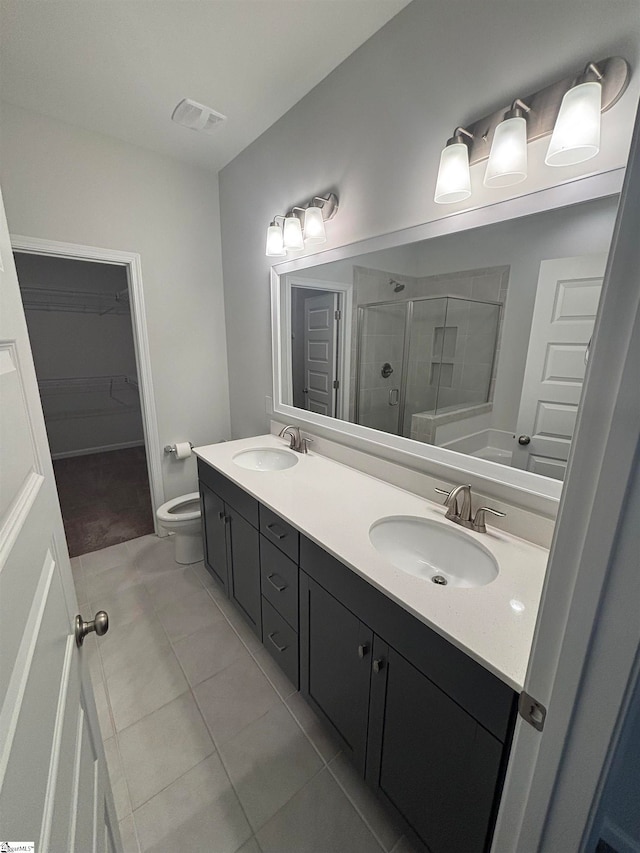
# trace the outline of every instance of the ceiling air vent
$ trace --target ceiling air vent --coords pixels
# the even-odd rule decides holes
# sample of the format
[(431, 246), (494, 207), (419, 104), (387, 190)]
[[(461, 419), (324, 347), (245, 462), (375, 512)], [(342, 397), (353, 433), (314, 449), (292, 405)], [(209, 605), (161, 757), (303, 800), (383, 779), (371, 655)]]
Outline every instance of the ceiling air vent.
[(193, 130), (211, 133), (215, 130), (217, 126), (226, 120), (225, 116), (208, 107), (189, 99), (183, 99), (176, 107), (171, 115), (172, 120), (180, 124)]

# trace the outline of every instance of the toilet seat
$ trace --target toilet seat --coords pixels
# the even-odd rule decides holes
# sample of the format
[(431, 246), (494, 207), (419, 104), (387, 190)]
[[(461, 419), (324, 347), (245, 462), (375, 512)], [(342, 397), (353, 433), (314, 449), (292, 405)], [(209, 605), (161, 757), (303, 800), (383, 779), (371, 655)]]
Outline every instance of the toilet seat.
[[(183, 495), (170, 500), (159, 507), (156, 514), (159, 521), (167, 523), (186, 522), (200, 519), (201, 512), (199, 502), (199, 492), (194, 492)], [(198, 502), (197, 508), (190, 511), (180, 512), (179, 507), (192, 502)]]

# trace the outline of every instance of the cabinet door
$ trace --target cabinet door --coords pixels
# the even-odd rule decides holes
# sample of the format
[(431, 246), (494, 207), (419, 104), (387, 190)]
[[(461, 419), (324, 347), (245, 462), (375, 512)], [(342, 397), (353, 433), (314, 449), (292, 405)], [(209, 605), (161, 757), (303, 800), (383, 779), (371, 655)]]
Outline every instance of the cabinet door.
[(200, 485), (201, 503), (201, 515), (203, 527), (204, 551), (204, 559), (205, 565), (210, 572), (223, 586), (228, 595), (229, 593), (228, 552), (227, 525), (224, 502), (201, 481)]
[(257, 636), (262, 640), (261, 611), (260, 564), (259, 551), (259, 532), (236, 511), (227, 506), (226, 510), (230, 520), (228, 527), (230, 539), (230, 597), (238, 604)]
[(489, 849), (494, 820), (494, 801), (498, 800), (501, 771), (502, 744), (402, 656), (375, 637), (373, 659), (377, 663), (372, 674), (369, 737), (367, 760), (367, 780), (409, 825), (419, 839), (431, 853), (479, 853)]
[(304, 573), (300, 573), (300, 689), (312, 706), (330, 726), (341, 741), (345, 753), (360, 772), (364, 775), (367, 730), (371, 655), (373, 633), (338, 601)]

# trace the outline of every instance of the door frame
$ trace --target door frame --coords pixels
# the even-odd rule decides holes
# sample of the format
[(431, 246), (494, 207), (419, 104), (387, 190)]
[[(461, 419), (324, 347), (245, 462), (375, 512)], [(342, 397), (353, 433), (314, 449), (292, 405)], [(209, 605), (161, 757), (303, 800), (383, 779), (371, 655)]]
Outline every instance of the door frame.
[[(352, 296), (353, 290), (353, 283), (342, 283), (301, 277), (292, 274), (285, 276), (284, 298), (281, 310), (281, 316), (284, 330), (291, 331), (291, 291), (292, 287), (336, 292), (342, 295), (340, 309), (342, 316), (338, 327), (337, 372), (340, 393), (336, 396), (337, 409), (335, 417), (343, 420), (348, 417), (350, 393), (351, 341), (353, 318)], [(292, 389), (292, 357), (290, 340), (288, 340), (283, 355), (283, 389)]]
[(611, 761), (623, 727), (633, 689), (640, 676), (640, 625), (637, 618), (640, 577), (637, 569), (638, 517), (640, 510), (640, 396), (638, 392), (637, 365), (640, 361), (640, 245), (637, 239), (637, 223), (640, 212), (640, 113), (636, 122), (583, 388), (583, 394), (557, 520), (525, 684), (525, 691), (548, 709), (542, 733), (518, 717), (492, 851), (527, 853), (543, 850), (585, 850)]
[(154, 528), (156, 535), (164, 535), (157, 523), (156, 509), (164, 503), (164, 489), (157, 417), (153, 385), (143, 286), (141, 256), (136, 253), (10, 234), (12, 250), (24, 253), (115, 265), (125, 268), (129, 289), (134, 346), (139, 387), (148, 475), (150, 487)]

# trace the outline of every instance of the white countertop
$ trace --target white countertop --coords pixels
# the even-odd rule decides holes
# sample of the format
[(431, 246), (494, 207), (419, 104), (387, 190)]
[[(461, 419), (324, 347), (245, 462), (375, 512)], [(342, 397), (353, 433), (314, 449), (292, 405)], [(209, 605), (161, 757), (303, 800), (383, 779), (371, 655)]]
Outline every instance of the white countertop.
[[(448, 526), (452, 523), (444, 520), (445, 508), (377, 479), (314, 453), (296, 454), (299, 462), (291, 468), (279, 471), (254, 471), (239, 467), (232, 458), (242, 450), (263, 447), (287, 448), (289, 442), (271, 434), (195, 448), (196, 455), (240, 486), (405, 609), (454, 644), (518, 692), (523, 686), (548, 557), (546, 549), (490, 527), (490, 518), (486, 535), (454, 527), (479, 542), (493, 554), (500, 568), (497, 579), (484, 586), (471, 588), (435, 585), (395, 568), (374, 548), (369, 539), (369, 529), (377, 519), (394, 515), (407, 515), (436, 520)], [(514, 600), (525, 607), (521, 610), (512, 608)]]

